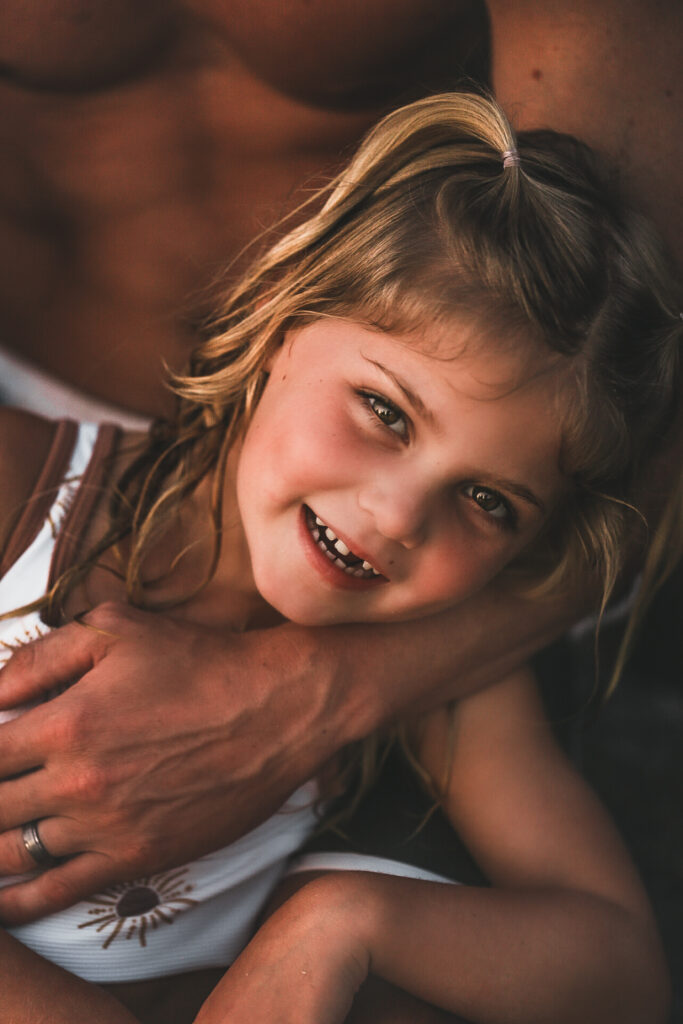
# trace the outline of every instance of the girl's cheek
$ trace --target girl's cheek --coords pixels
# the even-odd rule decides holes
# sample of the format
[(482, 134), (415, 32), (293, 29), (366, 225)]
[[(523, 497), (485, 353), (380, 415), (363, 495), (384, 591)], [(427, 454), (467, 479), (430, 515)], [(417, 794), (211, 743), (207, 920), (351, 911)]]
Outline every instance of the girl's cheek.
[(477, 544), (468, 530), (463, 529), (455, 539), (451, 539), (433, 550), (423, 564), (423, 576), (426, 588), (430, 591), (436, 601), (458, 603), (482, 588), (501, 571), (508, 560), (502, 551), (484, 542)]
[(250, 477), (258, 480), (260, 489), (274, 500), (302, 497), (328, 489), (356, 484), (365, 464), (362, 448), (342, 420), (338, 423), (309, 419), (296, 425), (294, 430), (283, 422), (280, 430), (275, 429), (253, 437), (254, 444), (251, 448), (247, 445), (243, 454), (244, 468)]
[(345, 475), (349, 471), (361, 467), (370, 458), (372, 454), (359, 431), (349, 422), (348, 417), (342, 415), (332, 416), (328, 410), (327, 415), (300, 425), (283, 440), (287, 452), (279, 454), (286, 456), (287, 462), (295, 465), (308, 474), (319, 474), (325, 478), (331, 478), (340, 473)]

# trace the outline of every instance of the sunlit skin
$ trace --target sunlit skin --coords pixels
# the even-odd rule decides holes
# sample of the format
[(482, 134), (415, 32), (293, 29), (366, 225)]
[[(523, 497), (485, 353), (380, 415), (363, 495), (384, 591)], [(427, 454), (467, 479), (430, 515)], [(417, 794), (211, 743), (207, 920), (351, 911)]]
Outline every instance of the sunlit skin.
[[(269, 380), (246, 435), (237, 470), (238, 501), (255, 583), (262, 596), (285, 617), (302, 624), (318, 625), (352, 621), (388, 621), (424, 615), (453, 604), (483, 587), (537, 535), (565, 486), (559, 469), (560, 431), (557, 375), (543, 370), (542, 356), (530, 374), (527, 356), (506, 355), (490, 343), (466, 345), (472, 329), (454, 322), (448, 330), (426, 332), (419, 342), (340, 320), (321, 320), (287, 336), (271, 363)], [(350, 575), (321, 552), (310, 529), (314, 522), (309, 509), (354, 553), (381, 575)]]

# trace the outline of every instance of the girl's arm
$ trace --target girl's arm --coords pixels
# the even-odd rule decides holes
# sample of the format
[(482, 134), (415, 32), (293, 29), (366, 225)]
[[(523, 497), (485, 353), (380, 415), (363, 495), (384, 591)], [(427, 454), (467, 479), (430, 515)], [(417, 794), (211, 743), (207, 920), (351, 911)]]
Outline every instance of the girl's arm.
[[(372, 968), (376, 973), (474, 1021), (535, 1022), (656, 1022), (665, 1019), (668, 984), (660, 945), (650, 907), (634, 868), (606, 813), (558, 748), (546, 721), (531, 673), (524, 670), (487, 691), (462, 701), (455, 718), (453, 756), (444, 810), (494, 887), (488, 890), (409, 883), (397, 887), (390, 878), (373, 882), (368, 904)], [(421, 758), (434, 778), (443, 777), (443, 751), (448, 749), (449, 713), (443, 710), (429, 719), (421, 744)]]
[(96, 986), (82, 980), (38, 956), (7, 933), (0, 929), (0, 1024), (137, 1024), (137, 1019), (114, 998)]
[[(531, 676), (525, 672), (461, 703), (455, 719), (454, 754), (445, 800), (445, 810), (493, 884), (491, 889), (439, 884), (358, 872), (340, 872), (315, 878), (278, 909), (226, 976), (199, 1016), (196, 1024), (217, 1024), (228, 1009), (231, 1024), (258, 1018), (263, 1007), (288, 1006), (283, 1022), (335, 1024), (344, 1020), (355, 991), (370, 972), (466, 1020), (486, 1024), (656, 1024), (666, 1018), (668, 982), (653, 917), (635, 870), (604, 811), (558, 750), (544, 718)], [(450, 727), (448, 711), (431, 715), (421, 740), (421, 758), (435, 778), (442, 777)]]

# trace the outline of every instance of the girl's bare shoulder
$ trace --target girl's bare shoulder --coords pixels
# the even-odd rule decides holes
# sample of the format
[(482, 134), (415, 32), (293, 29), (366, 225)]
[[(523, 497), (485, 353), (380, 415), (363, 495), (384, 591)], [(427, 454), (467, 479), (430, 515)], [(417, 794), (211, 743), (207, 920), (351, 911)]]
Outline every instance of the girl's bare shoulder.
[(24, 411), (0, 407), (0, 551), (16, 517), (18, 510), (31, 495), (50, 450), (57, 426), (54, 422)]

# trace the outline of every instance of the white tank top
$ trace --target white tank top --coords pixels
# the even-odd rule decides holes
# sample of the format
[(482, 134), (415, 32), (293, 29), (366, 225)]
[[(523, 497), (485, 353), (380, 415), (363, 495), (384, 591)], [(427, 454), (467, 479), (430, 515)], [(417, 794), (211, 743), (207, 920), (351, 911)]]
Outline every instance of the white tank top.
[[(313, 806), (318, 788), (312, 782), (300, 788), (280, 810), (260, 826), (227, 847), (178, 868), (113, 886), (69, 909), (7, 930), (36, 953), (90, 982), (118, 982), (148, 979), (202, 968), (228, 966), (249, 939), (262, 906), (285, 869), (290, 855), (300, 847), (318, 823)], [(106, 458), (116, 445), (117, 428), (61, 421), (45, 467), (7, 545), (0, 570), (0, 613), (19, 607), (41, 596), (67, 564), (94, 504), (106, 466)], [(37, 612), (0, 621), (0, 662), (7, 659), (15, 647), (47, 633), (50, 629)], [(1, 723), (28, 709), (0, 713)], [(1, 879), (0, 884), (13, 884), (17, 878)]]

